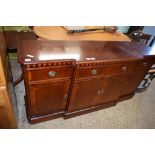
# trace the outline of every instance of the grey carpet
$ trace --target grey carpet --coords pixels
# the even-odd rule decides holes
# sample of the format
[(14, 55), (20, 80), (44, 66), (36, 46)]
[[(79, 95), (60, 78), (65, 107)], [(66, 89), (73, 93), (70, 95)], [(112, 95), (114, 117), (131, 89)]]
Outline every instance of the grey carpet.
[[(40, 123), (33, 125), (29, 124), (27, 121), (25, 109), (24, 95), (25, 93), (24, 86), (23, 82), (22, 82), (16, 86), (15, 90), (17, 98), (18, 114), (18, 128), (34, 129), (41, 128), (39, 129), (48, 128), (155, 128), (155, 79), (152, 83), (152, 84), (148, 90), (142, 93), (138, 94), (135, 95), (132, 99), (124, 101), (119, 103), (115, 106), (107, 109), (105, 109), (80, 116), (65, 120), (62, 118), (57, 119)], [(18, 78), (21, 72), (21, 70), (20, 66), (17, 62), (16, 60), (11, 60), (11, 64), (13, 73), (13, 76), (14, 80)]]

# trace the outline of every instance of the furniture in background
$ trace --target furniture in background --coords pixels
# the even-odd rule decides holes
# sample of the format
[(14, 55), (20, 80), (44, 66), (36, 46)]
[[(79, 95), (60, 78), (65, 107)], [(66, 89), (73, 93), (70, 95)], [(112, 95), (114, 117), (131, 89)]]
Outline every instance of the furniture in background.
[(16, 128), (17, 126), (16, 122), (17, 116), (17, 112), (16, 101), (15, 97), (14, 90), (11, 84), (11, 74), (10, 76), (11, 71), (7, 69), (10, 69), (8, 63), (5, 43), (4, 36), (2, 29), (2, 27), (0, 27), (0, 128)]
[(12, 49), (14, 51), (18, 50), (17, 49), (18, 43), (20, 40), (32, 40), (30, 39), (34, 40), (32, 39), (36, 40), (37, 39), (36, 35), (32, 32), (24, 32), (10, 31), (5, 31), (4, 34), (5, 36), (6, 46), (10, 53)]
[[(31, 30), (26, 27), (22, 28), (23, 27), (14, 27), (13, 26), (14, 30), (13, 32), (12, 29), (8, 27), (4, 27), (2, 28), (6, 31), (4, 31), (4, 35), (6, 43), (7, 51), (8, 54), (10, 59), (17, 59), (17, 55), (16, 54), (18, 45), (21, 40), (37, 40), (37, 36), (32, 32), (30, 32)], [(19, 82), (23, 80), (23, 75), (21, 75), (17, 80), (13, 82), (13, 86), (16, 86)], [(19, 30), (20, 28), (20, 32)]]
[(85, 40), (90, 41), (88, 40), (103, 41), (130, 41), (129, 37), (125, 35), (124, 34), (119, 32), (112, 33), (97, 31), (99, 32), (88, 32), (80, 34), (68, 34), (66, 29), (64, 27), (58, 26), (34, 26), (33, 28), (33, 32), (40, 38), (48, 40)]
[(149, 45), (150, 47), (154, 46), (155, 42), (155, 35)]
[(150, 70), (149, 70), (147, 74), (141, 83), (137, 90), (137, 92), (141, 92), (146, 91), (149, 87), (152, 81), (155, 77), (155, 65), (153, 65)]
[(144, 34), (142, 31), (138, 30), (133, 32), (128, 36), (130, 37), (132, 42), (142, 42), (146, 44), (147, 44), (151, 37), (152, 36), (148, 34)]
[[(151, 82), (155, 77), (155, 64), (153, 65), (152, 66), (145, 77), (144, 78), (137, 89), (137, 92), (142, 92), (144, 91), (150, 86)], [(147, 34), (144, 34), (142, 31), (138, 30), (133, 32), (129, 35), (133, 43), (134, 42), (143, 42), (144, 44), (148, 44), (148, 42), (151, 38), (151, 35)], [(155, 36), (150, 43), (149, 46), (153, 46), (153, 44)]]
[(139, 30), (139, 31), (143, 31), (144, 27), (145, 26), (130, 26), (127, 32), (125, 33), (128, 35), (129, 35), (133, 32)]
[(80, 33), (84, 33), (97, 32), (102, 32), (115, 33), (118, 29), (118, 27), (116, 26), (94, 26), (90, 27), (82, 26), (73, 26), (75, 27), (71, 26), (64, 26), (62, 27), (66, 29), (68, 34), (75, 34), (76, 32), (76, 34)]
[(26, 93), (25, 99), (26, 103), (26, 108), (28, 120), (31, 123), (36, 123), (60, 117), (68, 118), (93, 111), (116, 105), (117, 102), (131, 98), (134, 94), (138, 86), (147, 73), (150, 68), (155, 61), (155, 52), (151, 51), (150, 47), (142, 43), (121, 42), (87, 41), (53, 41), (39, 40), (27, 41), (21, 41), (18, 51), (18, 60), (22, 67), (23, 74)]

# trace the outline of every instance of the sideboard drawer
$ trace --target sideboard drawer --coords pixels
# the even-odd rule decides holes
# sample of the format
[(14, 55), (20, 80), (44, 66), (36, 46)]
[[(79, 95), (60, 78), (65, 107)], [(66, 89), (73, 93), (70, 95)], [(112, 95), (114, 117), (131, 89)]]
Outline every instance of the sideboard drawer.
[(137, 65), (137, 69), (140, 70), (145, 70), (151, 68), (151, 67), (153, 64), (153, 62), (151, 61), (144, 61), (146, 60), (139, 62)]
[(77, 70), (76, 75), (76, 79), (81, 78), (91, 77), (95, 76), (99, 76), (106, 75), (115, 74), (126, 73), (131, 72), (135, 70), (136, 70), (136, 65), (137, 67), (136, 63), (129, 63), (125, 64), (121, 64), (107, 65), (99, 66), (83, 67), (79, 67)]
[(45, 80), (50, 79), (65, 78), (71, 78), (73, 73), (73, 68), (71, 67), (67, 68), (55, 68), (41, 69), (29, 70), (28, 73), (28, 77), (29, 81)]

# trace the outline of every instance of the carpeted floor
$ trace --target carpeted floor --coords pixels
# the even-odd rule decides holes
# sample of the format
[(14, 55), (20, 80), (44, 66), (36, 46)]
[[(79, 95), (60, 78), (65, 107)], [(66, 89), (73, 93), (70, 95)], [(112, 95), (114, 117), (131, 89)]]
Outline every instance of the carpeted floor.
[[(27, 121), (24, 102), (24, 95), (25, 93), (24, 86), (23, 82), (17, 85), (15, 89), (17, 98), (18, 114), (18, 128), (36, 129), (51, 128), (155, 128), (155, 79), (149, 89), (145, 92), (138, 94), (137, 94), (131, 99), (126, 101), (120, 102), (116, 106), (87, 114), (69, 119), (65, 120), (62, 118), (57, 119), (33, 125), (29, 124)], [(11, 63), (13, 75), (14, 80), (18, 78), (21, 72), (20, 66), (17, 62), (17, 60), (11, 60)]]

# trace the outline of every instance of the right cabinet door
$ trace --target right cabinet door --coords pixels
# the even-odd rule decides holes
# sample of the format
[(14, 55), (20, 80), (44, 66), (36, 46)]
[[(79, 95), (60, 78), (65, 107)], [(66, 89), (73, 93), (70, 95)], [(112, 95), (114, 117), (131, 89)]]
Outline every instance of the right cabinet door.
[(124, 87), (124, 81), (121, 80), (126, 79), (120, 75), (115, 75), (111, 76), (101, 77), (90, 79), (88, 79), (75, 81), (73, 87), (68, 109), (69, 112), (74, 111), (81, 110), (87, 108), (88, 108), (102, 104), (108, 102), (116, 100), (120, 95), (121, 91)]
[(142, 80), (143, 80), (147, 72), (147, 70), (139, 70), (141, 71), (137, 71), (133, 73), (129, 73), (127, 77), (124, 77), (125, 84), (123, 90), (122, 88), (121, 96), (130, 94), (134, 94), (134, 93)]

